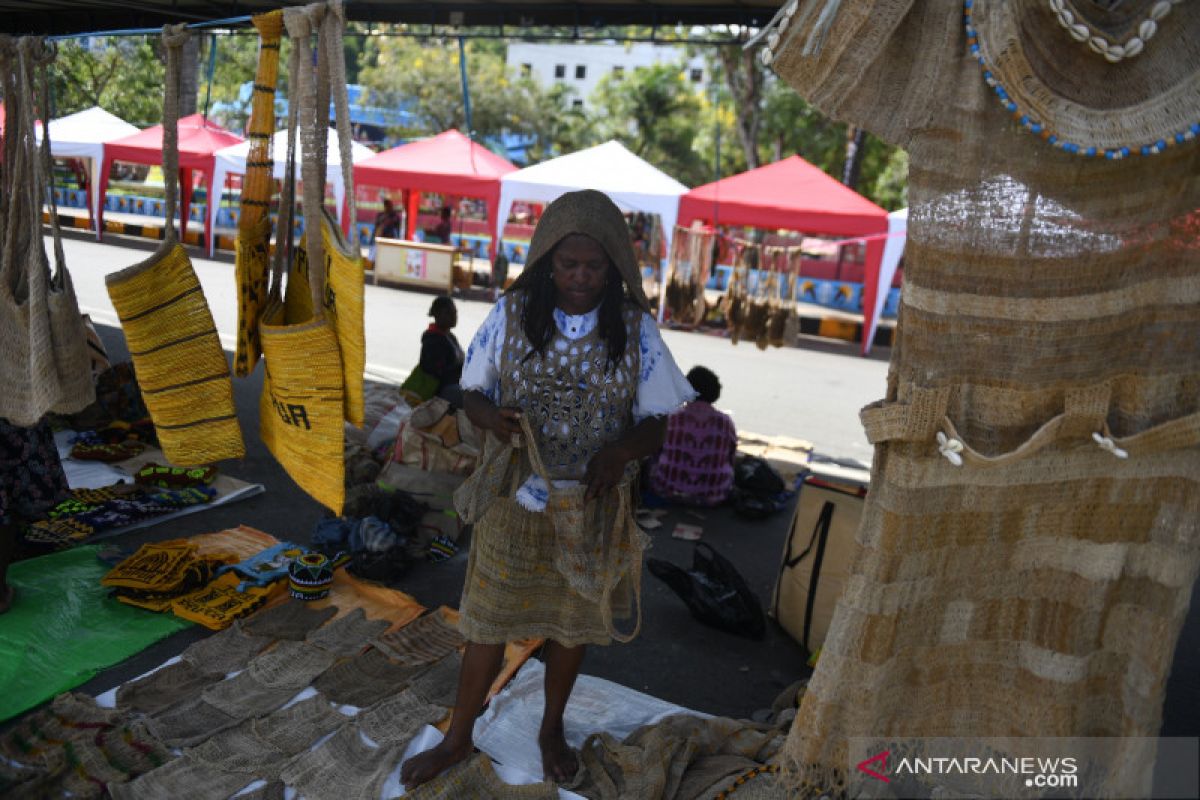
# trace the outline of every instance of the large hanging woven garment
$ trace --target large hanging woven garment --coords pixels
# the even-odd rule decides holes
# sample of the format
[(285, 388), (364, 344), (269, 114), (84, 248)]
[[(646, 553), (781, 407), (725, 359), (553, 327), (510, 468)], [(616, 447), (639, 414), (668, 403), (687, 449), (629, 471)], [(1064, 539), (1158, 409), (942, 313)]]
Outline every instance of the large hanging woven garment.
[[(0, 380), (5, 388), (0, 393), (0, 417), (22, 427), (34, 426), (47, 411), (74, 413), (91, 404), (95, 396), (84, 325), (66, 265), (54, 199), (48, 128), (39, 149), (35, 136), (35, 118), (50, 119), (47, 68), (56, 53), (42, 38), (28, 37), (20, 39), (0, 38), (0, 64), (6, 108), (3, 161), (0, 165), (0, 343)], [(52, 275), (42, 240), (42, 201), (48, 195), (51, 203), (50, 218), (54, 245), (55, 271)]]
[(1152, 738), (1159, 733), (1166, 678), (1200, 564), (1200, 146), (1200, 4), (1129, 0), (1120, 4), (1067, 0), (884, 0), (857, 2), (790, 2), (768, 30), (763, 59), (815, 106), (908, 149), (910, 210), (899, 340), (893, 351), (885, 399), (862, 412), (868, 436), (877, 447), (855, 564), (787, 746), (792, 785), (845, 790), (850, 737), (966, 736), (1113, 737), (1110, 758), (1082, 775), (1079, 796), (1143, 796), (1155, 761)]
[(676, 226), (671, 248), (666, 289), (666, 303), (673, 323), (689, 326), (699, 325), (703, 320), (706, 310), (704, 288), (711, 272), (713, 255), (714, 233), (696, 229)]
[(174, 226), (178, 188), (178, 120), (182, 46), (190, 34), (184, 25), (164, 27), (163, 40), (168, 60), (165, 78), (163, 137), (163, 168), (166, 202), (166, 219), (162, 244), (150, 259), (105, 277), (106, 287), (122, 324), (143, 397), (152, 418), (161, 447), (170, 461), (183, 467), (242, 457), (244, 449), (235, 409), (228, 365), (204, 293), (184, 248), (179, 244)]
[(275, 98), (283, 24), (282, 9), (252, 17), (252, 21), (260, 37), (258, 60), (252, 95), (248, 135), (250, 145), (240, 200), (235, 268), (238, 297), (238, 323), (234, 373), (244, 378), (252, 372), (261, 354), (258, 325), (262, 308), (266, 301), (270, 256), (271, 227), (269, 209), (274, 183), (271, 146), (275, 127)]
[[(319, 83), (328, 88), (329, 71), (324, 57), (319, 56), (317, 75), (312, 68), (311, 38), (314, 31), (325, 37), (324, 27), (328, 15), (337, 27), (336, 40), (341, 42), (341, 18), (327, 14), (325, 3), (285, 10), (285, 21), (292, 47), (289, 69), (290, 107), (287, 174), (284, 181), (269, 298), (261, 316), (260, 335), (266, 366), (260, 405), (260, 428), (264, 443), (302, 489), (339, 514), (344, 501), (343, 412), (345, 392), (342, 356), (335, 326), (324, 302), (327, 272), (308, 268), (311, 261), (325, 263), (322, 207), (324, 166), (322, 162), (327, 135), (324, 113), (318, 114), (317, 109), (328, 108), (328, 97), (321, 106)], [(296, 128), (301, 127), (304, 147), (304, 206), (308, 220), (305, 249), (292, 253), (291, 235), (294, 206)], [(289, 265), (286, 300), (282, 289), (285, 260)]]

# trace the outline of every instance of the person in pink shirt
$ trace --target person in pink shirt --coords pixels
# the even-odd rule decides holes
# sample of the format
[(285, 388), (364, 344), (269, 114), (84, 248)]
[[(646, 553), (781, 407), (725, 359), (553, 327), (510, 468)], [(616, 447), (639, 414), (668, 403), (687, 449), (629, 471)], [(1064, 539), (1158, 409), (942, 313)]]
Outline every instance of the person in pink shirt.
[(668, 500), (689, 505), (714, 506), (726, 501), (733, 486), (734, 473), (733, 464), (737, 448), (737, 433), (732, 419), (711, 405), (720, 397), (721, 386), (717, 376), (705, 367), (696, 366), (687, 375), (687, 379), (698, 394), (697, 398), (671, 414), (668, 418), (665, 442), (651, 469), (650, 482), (653, 491)]

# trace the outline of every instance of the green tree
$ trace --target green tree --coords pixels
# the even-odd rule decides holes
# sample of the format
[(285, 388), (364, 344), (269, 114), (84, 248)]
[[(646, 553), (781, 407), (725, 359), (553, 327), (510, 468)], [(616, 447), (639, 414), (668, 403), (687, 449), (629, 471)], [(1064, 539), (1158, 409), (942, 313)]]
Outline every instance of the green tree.
[(694, 186), (708, 181), (712, 170), (706, 166), (695, 146), (700, 127), (702, 100), (686, 81), (680, 64), (660, 64), (649, 67), (638, 68), (618, 79), (609, 74), (600, 81), (593, 93), (595, 128), (601, 140), (616, 138), (637, 155), (685, 184)]
[[(365, 64), (359, 71), (361, 83), (369, 89), (372, 103), (413, 109), (416, 121), (412, 128), (395, 131), (402, 136), (437, 134), (451, 127), (466, 131), (465, 107), (462, 92), (457, 41), (418, 40), (404, 37), (370, 37), (364, 47)], [(505, 66), (503, 58), (490, 43), (467, 42), (466, 49), (474, 133), (481, 138), (496, 136), (503, 132), (535, 133), (537, 111), (541, 108), (539, 87), (530, 79), (518, 77)]]
[(51, 75), (56, 106), (54, 115), (63, 116), (97, 105), (140, 128), (161, 122), (164, 68), (152, 37), (108, 37), (92, 39), (87, 47), (77, 42), (65, 42), (59, 45), (58, 54)]

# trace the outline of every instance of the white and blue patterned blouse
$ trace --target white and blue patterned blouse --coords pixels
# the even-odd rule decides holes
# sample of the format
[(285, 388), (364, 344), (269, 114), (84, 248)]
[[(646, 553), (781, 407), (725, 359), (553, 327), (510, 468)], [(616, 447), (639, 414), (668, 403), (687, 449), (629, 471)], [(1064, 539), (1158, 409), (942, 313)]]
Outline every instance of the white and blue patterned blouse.
[[(649, 314), (643, 314), (640, 327), (640, 370), (632, 415), (635, 425), (650, 417), (665, 416), (697, 396), (664, 343), (655, 321)], [(501, 351), (506, 329), (505, 301), (501, 300), (493, 308), (473, 338), (467, 352), (460, 383), (463, 391), (479, 391), (495, 402), (499, 403)], [(591, 333), (598, 323), (598, 308), (581, 315), (570, 315), (556, 308), (553, 318), (561, 335), (568, 340), (577, 340)], [(547, 495), (547, 487), (542, 479), (533, 474), (520, 489), (516, 499), (529, 511), (544, 511)], [(562, 481), (563, 486), (571, 485), (575, 481)]]

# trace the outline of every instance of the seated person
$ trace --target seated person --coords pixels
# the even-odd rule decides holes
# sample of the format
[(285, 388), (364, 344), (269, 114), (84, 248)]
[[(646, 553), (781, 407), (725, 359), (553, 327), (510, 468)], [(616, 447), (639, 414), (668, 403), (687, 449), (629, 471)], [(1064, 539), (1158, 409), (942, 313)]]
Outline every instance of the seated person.
[(733, 486), (734, 475), (733, 464), (737, 448), (737, 435), (733, 421), (728, 415), (713, 408), (712, 403), (719, 398), (721, 386), (716, 374), (701, 366), (696, 366), (686, 376), (699, 397), (672, 413), (668, 418), (665, 442), (650, 471), (650, 485), (654, 492), (671, 501), (692, 505), (709, 506), (718, 505), (727, 499)]
[(462, 408), (463, 395), (459, 385), (465, 354), (451, 330), (457, 325), (457, 309), (452, 299), (444, 295), (434, 299), (429, 311), (434, 320), (422, 335), (419, 365), (424, 372), (437, 380), (435, 394), (448, 400), (456, 408)]
[(373, 230), (372, 241), (378, 237), (391, 238), (396, 239), (401, 237), (401, 216), (394, 206), (393, 201), (386, 197), (383, 201), (383, 209), (376, 217)]
[(424, 230), (426, 241), (447, 244), (451, 243), (452, 224), (451, 221), (451, 209), (448, 205), (441, 209), (439, 222), (435, 227)]

